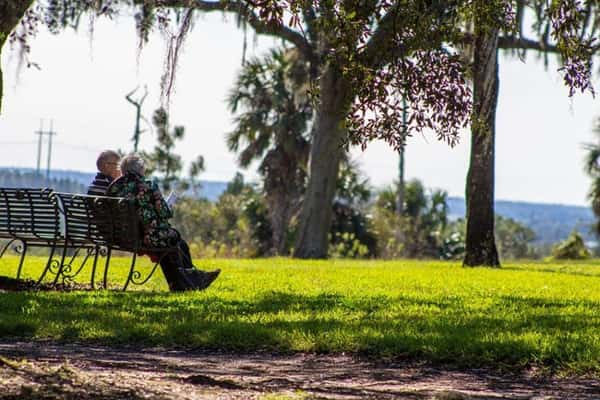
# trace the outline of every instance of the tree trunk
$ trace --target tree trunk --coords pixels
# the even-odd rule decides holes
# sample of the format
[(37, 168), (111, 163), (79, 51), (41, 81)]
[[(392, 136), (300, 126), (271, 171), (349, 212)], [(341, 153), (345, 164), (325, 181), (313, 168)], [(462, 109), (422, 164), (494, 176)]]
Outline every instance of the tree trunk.
[[(24, 15), (26, 11), (30, 6), (34, 0), (0, 0), (0, 60), (1, 62), (2, 49), (8, 37)], [(0, 63), (0, 116), (2, 111), (3, 87), (3, 77)]]
[(0, 29), (0, 115), (2, 115), (2, 111), (3, 91), (3, 74), (1, 62), (2, 50), (2, 48), (6, 40), (6, 37), (4, 32)]
[(349, 103), (351, 91), (347, 82), (336, 67), (329, 65), (320, 79), (320, 99), (315, 123), (312, 134), (312, 141), (309, 164), (309, 179), (300, 214), (299, 227), (294, 253), (294, 257), (303, 258), (326, 258), (328, 253), (328, 235), (331, 227), (332, 211), (332, 206), (339, 166), (344, 150), (342, 143), (346, 131), (344, 123)]
[(284, 215), (272, 215), (276, 213), (273, 212), (270, 219), (271, 224), (273, 232), (273, 243), (271, 253), (275, 256), (281, 256), (285, 255), (285, 246), (286, 248), (285, 234), (287, 231), (288, 221)]
[(295, 200), (293, 197), (285, 193), (276, 193), (269, 195), (267, 193), (268, 215), (272, 230), (272, 247), (271, 251), (272, 255), (282, 256), (287, 254), (286, 244), (286, 237), (293, 211)]
[(499, 84), (498, 61), (498, 30), (482, 30), (476, 28), (474, 55), (474, 106), (472, 124), (472, 137), (470, 163), (467, 177), (466, 192), (467, 227), (466, 234), (466, 251), (463, 266), (485, 266), (498, 267), (500, 264), (494, 236), (494, 174), (495, 116), (497, 107)]

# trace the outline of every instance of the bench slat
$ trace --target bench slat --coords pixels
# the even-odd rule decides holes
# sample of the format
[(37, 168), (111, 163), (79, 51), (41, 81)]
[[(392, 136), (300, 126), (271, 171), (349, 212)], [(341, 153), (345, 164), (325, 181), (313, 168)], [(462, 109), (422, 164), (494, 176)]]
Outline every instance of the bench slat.
[(138, 218), (134, 206), (120, 198), (82, 195), (75, 195), (63, 193), (55, 193), (56, 196), (65, 215), (67, 236), (79, 240), (88, 240), (109, 245), (113, 247), (122, 245), (131, 250), (140, 247), (140, 240), (138, 228)]

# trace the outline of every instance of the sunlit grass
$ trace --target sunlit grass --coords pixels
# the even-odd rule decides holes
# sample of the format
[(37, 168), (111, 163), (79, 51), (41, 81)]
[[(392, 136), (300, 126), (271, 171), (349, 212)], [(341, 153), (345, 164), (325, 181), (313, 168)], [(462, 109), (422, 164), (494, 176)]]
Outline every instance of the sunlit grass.
[[(222, 275), (207, 291), (178, 294), (168, 293), (160, 272), (140, 291), (123, 293), (119, 291), (0, 293), (0, 337), (13, 337), (144, 345), (180, 346), (243, 352), (262, 350), (285, 352), (347, 352), (367, 354), (376, 357), (405, 358), (468, 366), (519, 368), (534, 365), (564, 372), (600, 374), (600, 262), (576, 263), (506, 263), (502, 269), (466, 269), (455, 263), (412, 261), (302, 261), (286, 259), (257, 260), (197, 260), (197, 266), (205, 269), (222, 268)], [(125, 281), (128, 259), (115, 259), (111, 267), (110, 280), (114, 283)], [(44, 264), (43, 258), (28, 258), (24, 271), (31, 276), (38, 276)], [(0, 274), (13, 275), (17, 258), (0, 259)], [(90, 269), (82, 272), (89, 281)]]

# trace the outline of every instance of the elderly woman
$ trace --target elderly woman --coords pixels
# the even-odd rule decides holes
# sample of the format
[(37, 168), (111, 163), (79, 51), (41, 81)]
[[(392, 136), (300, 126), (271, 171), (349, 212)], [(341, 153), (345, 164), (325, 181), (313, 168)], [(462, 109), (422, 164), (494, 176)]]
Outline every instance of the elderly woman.
[(143, 160), (138, 154), (130, 154), (122, 159), (120, 166), (122, 176), (112, 182), (107, 191), (107, 196), (115, 196), (128, 198), (134, 200), (143, 229), (143, 243), (146, 247), (155, 248), (178, 248), (178, 254), (171, 252), (165, 255), (158, 252), (162, 270), (171, 291), (200, 290), (207, 288), (219, 275), (220, 270), (206, 272), (195, 269), (192, 263), (188, 245), (181, 237), (178, 231), (171, 227), (168, 221), (173, 215), (170, 208), (164, 199), (156, 182), (144, 179), (145, 170)]

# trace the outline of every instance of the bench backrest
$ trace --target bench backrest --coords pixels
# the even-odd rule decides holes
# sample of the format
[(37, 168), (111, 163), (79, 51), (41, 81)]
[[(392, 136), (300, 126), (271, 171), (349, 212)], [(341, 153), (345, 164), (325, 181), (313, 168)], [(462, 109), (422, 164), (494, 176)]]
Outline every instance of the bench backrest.
[(139, 226), (138, 217), (134, 205), (130, 202), (122, 198), (64, 193), (56, 192), (54, 195), (60, 211), (65, 217), (63, 237), (67, 242), (75, 244), (92, 243), (99, 245), (104, 245), (119, 249), (130, 250), (139, 248), (141, 239), (139, 232)]
[(16, 238), (28, 241), (34, 241), (38, 240), (50, 242), (56, 241), (59, 237), (59, 216), (56, 204), (51, 197), (52, 191), (48, 189), (8, 188), (0, 188), (0, 237), (7, 238)]

